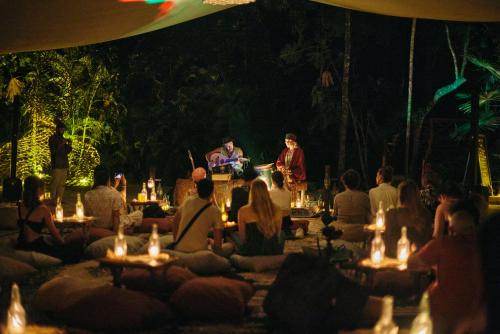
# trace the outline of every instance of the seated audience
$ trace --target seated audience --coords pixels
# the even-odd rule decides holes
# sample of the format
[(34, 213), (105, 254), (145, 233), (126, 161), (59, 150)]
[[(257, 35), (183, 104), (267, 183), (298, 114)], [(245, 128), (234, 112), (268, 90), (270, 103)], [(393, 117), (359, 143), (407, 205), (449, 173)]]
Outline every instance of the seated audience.
[(247, 256), (270, 255), (283, 254), (283, 245), (280, 243), (279, 236), (281, 230), (282, 218), (281, 209), (271, 201), (265, 182), (261, 180), (257, 180), (252, 183), (250, 191), (250, 199), (249, 203), (241, 208), (238, 213), (239, 240), (238, 245), (239, 254)]
[(370, 203), (371, 207), (371, 213), (373, 217), (375, 217), (379, 207), (379, 203), (382, 202), (382, 206), (384, 210), (391, 208), (395, 208), (397, 205), (397, 189), (391, 185), (391, 183), (393, 176), (393, 168), (390, 166), (383, 166), (377, 171), (376, 180), (377, 187), (370, 189), (369, 194)]
[[(202, 250), (207, 250), (209, 247), (209, 241), (208, 237), (209, 233), (212, 229), (214, 238), (212, 244), (212, 250), (220, 255), (227, 256), (232, 252), (232, 245), (222, 243), (224, 226), (222, 222), (220, 212), (218, 208), (212, 204), (211, 199), (214, 189), (214, 185), (212, 181), (208, 179), (202, 179), (197, 184), (197, 188), (198, 196), (186, 200), (183, 205), (179, 208), (174, 218), (173, 225), (173, 235), (177, 243), (175, 249), (177, 251), (190, 253)], [(180, 236), (192, 220), (199, 212), (199, 214), (192, 224), (186, 231), (181, 240)]]
[(252, 182), (259, 176), (250, 162), (244, 168), (242, 177), (245, 183), (242, 186), (233, 188), (231, 194), (231, 207), (228, 218), (230, 222), (231, 221), (238, 222), (238, 213), (239, 209), (248, 203), (249, 192)]
[[(82, 253), (83, 249), (82, 239), (72, 238), (75, 242), (69, 243), (64, 240), (55, 225), (50, 209), (40, 202), (40, 198), (44, 193), (44, 188), (43, 183), (37, 176), (29, 176), (24, 181), (24, 188), (22, 200), (18, 207), (18, 219), (19, 233), (17, 241), (16, 248), (20, 250), (40, 252), (60, 259), (64, 262), (69, 263), (78, 261)], [(46, 237), (42, 233), (42, 229), (46, 227), (51, 235)]]
[(282, 229), (289, 237), (291, 234), (292, 221), (290, 216), (291, 212), (291, 192), (284, 187), (284, 177), (283, 173), (279, 171), (272, 172), (272, 186), (269, 192), (270, 197), (274, 204), (275, 204), (281, 209), (282, 217)]
[(459, 185), (452, 181), (448, 181), (444, 183), (440, 192), (439, 199), (440, 204), (437, 207), (434, 219), (433, 238), (440, 238), (448, 234), (448, 223), (449, 211), (450, 207), (457, 203), (457, 202), (463, 198), (463, 193)]
[(416, 184), (412, 181), (404, 181), (398, 186), (399, 204), (399, 208), (390, 209), (386, 214), (386, 219), (385, 223), (386, 227), (384, 237), (387, 255), (393, 257), (397, 257), (397, 243), (401, 236), (401, 227), (407, 226), (407, 236), (411, 243), (416, 245), (419, 248), (429, 241), (432, 235), (432, 218), (429, 212), (425, 209), (420, 200), (419, 192)]
[(84, 202), (85, 212), (88, 215), (95, 216), (97, 219), (95, 224), (95, 228), (109, 230), (116, 233), (120, 224), (120, 211), (123, 207), (121, 194), (116, 189), (110, 186), (110, 174), (108, 169), (103, 165), (99, 165), (94, 170), (94, 184), (91, 190), (86, 193)]
[(428, 287), (431, 311), (436, 333), (453, 333), (455, 328), (459, 321), (479, 309), (482, 285), (480, 257), (476, 237), (475, 227), (478, 214), (477, 210), (472, 203), (458, 202), (455, 208), (450, 208), (450, 234), (430, 241), (419, 251), (410, 257), (408, 263), (409, 268), (424, 266), (431, 266), (436, 268), (437, 280)]
[(436, 209), (439, 204), (439, 199), (438, 201), (439, 193), (440, 178), (437, 173), (430, 171), (429, 172), (422, 174), (421, 181), (421, 185), (420, 196), (423, 204), (429, 212), (434, 216)]
[(203, 167), (199, 167), (195, 169), (194, 169), (191, 175), (191, 177), (194, 183), (194, 186), (188, 190), (188, 197), (185, 199), (191, 198), (195, 196), (197, 196), (197, 190), (196, 186), (197, 182), (202, 181), (200, 180), (206, 179), (207, 173), (206, 175), (206, 171)]
[(346, 190), (336, 195), (334, 199), (333, 207), (334, 215), (337, 216), (337, 222), (347, 224), (369, 224), (371, 219), (370, 206), (370, 200), (367, 194), (359, 190), (360, 180), (360, 176), (358, 172), (352, 169), (348, 169), (341, 177), (341, 180)]

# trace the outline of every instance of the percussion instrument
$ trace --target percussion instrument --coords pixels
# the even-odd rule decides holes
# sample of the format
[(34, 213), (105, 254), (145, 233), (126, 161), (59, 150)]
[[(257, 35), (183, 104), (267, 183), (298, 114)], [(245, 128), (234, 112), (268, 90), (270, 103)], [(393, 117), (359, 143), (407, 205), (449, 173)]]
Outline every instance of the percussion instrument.
[(263, 180), (267, 185), (269, 190), (270, 189), (272, 185), (272, 181), (273, 163), (269, 163), (271, 164), (264, 164), (255, 166), (255, 170), (259, 175), (259, 179)]

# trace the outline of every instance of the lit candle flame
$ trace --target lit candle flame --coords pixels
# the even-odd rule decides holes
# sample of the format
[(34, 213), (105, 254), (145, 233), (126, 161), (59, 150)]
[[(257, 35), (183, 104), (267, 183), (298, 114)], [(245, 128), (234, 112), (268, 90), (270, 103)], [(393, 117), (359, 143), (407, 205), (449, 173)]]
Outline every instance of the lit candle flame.
[(375, 264), (380, 264), (382, 260), (382, 255), (380, 250), (375, 250), (371, 255), (372, 262)]
[(84, 212), (83, 208), (77, 208), (76, 211), (76, 216), (79, 218), (83, 218), (84, 216)]
[(149, 246), (148, 251), (149, 255), (153, 258), (156, 259), (158, 256), (160, 252), (158, 245), (153, 245), (153, 244)]

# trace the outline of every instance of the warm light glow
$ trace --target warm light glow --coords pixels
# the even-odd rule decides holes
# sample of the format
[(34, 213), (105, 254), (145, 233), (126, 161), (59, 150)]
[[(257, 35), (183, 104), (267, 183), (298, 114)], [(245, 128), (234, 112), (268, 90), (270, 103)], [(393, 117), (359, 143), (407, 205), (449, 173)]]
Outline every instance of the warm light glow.
[(81, 219), (82, 218), (84, 217), (84, 207), (82, 201), (81, 203), (81, 198), (80, 193), (77, 193), (76, 211), (76, 216)]
[(158, 245), (152, 244), (150, 244), (148, 248), (148, 253), (153, 259), (157, 258), (160, 252), (160, 247), (159, 249)]
[(384, 225), (384, 221), (383, 217), (378, 217), (375, 224), (377, 229), (383, 229), (385, 224)]
[(61, 207), (56, 207), (55, 216), (56, 216), (56, 220), (59, 221), (63, 221), (63, 208)]
[(11, 298), (11, 303), (7, 313), (7, 333), (12, 334), (20, 334), (25, 333), (26, 322), (26, 314), (24, 309), (21, 303), (19, 290), (18, 285), (14, 283), (12, 287)]
[(403, 248), (398, 250), (398, 260), (401, 262), (407, 262), (409, 255), (407, 249)]
[(403, 265), (405, 267), (410, 254), (410, 242), (407, 238), (407, 229), (406, 227), (402, 227), (401, 232), (401, 237), (398, 242), (397, 245), (397, 255), (398, 259)]
[(384, 260), (385, 254), (385, 246), (384, 242), (381, 237), (381, 234), (380, 230), (376, 230), (374, 239), (372, 240), (371, 247), (371, 259), (373, 263), (373, 264), (378, 265)]
[(155, 259), (159, 256), (160, 252), (160, 243), (157, 224), (154, 224), (152, 228), (152, 232), (149, 241), (148, 250), (148, 254), (154, 259)]
[(203, 0), (203, 4), (210, 5), (236, 5), (247, 4), (255, 2), (255, 0)]
[(155, 184), (153, 179), (151, 177), (147, 182), (147, 187), (151, 189), (153, 188)]
[(83, 218), (84, 216), (84, 212), (83, 208), (77, 208), (76, 211), (76, 216), (79, 218)]
[(229, 209), (231, 208), (231, 199), (229, 198), (227, 198), (226, 201), (225, 205), (226, 203), (226, 208)]
[(379, 264), (381, 263), (383, 258), (380, 250), (375, 250), (371, 255), (371, 259), (374, 264)]
[(223, 223), (227, 222), (228, 218), (228, 214), (225, 212), (224, 211), (221, 215), (222, 222), (225, 222)]
[(114, 251), (115, 255), (119, 257), (123, 257), (127, 255), (127, 243), (125, 237), (124, 239), (123, 231), (123, 227), (124, 226), (120, 225), (118, 234), (116, 238), (115, 237), (114, 247)]
[(154, 192), (152, 192), (150, 196), (150, 200), (152, 201), (156, 201), (157, 197), (156, 198), (156, 193)]
[(295, 204), (295, 207), (298, 208), (302, 208), (302, 201), (301, 200), (297, 200)]

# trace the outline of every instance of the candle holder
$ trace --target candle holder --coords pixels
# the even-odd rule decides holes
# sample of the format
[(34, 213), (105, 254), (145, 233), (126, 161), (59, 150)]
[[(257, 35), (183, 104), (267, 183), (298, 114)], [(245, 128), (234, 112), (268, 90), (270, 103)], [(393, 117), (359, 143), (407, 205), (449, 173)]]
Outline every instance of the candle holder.
[(7, 313), (7, 317), (6, 332), (9, 334), (21, 334), (25, 333), (27, 322), (26, 317), (26, 313), (21, 303), (21, 299), (18, 285), (15, 282), (12, 286), (11, 297), (11, 303)]
[(154, 224), (153, 226), (152, 233), (149, 240), (148, 250), (148, 254), (154, 259), (158, 258), (158, 257), (160, 253), (160, 242), (158, 234), (157, 225), (158, 224)]
[(401, 232), (401, 237), (398, 242), (397, 245), (397, 255), (398, 259), (402, 264), (405, 268), (410, 254), (410, 243), (408, 239), (407, 238), (407, 229), (406, 227), (402, 227)]
[(58, 198), (56, 207), (55, 212), (55, 216), (57, 221), (63, 221), (64, 214), (63, 213), (63, 209), (62, 205), (61, 200), (62, 199)]
[(77, 201), (75, 206), (76, 210), (76, 216), (81, 219), (82, 218), (84, 217), (84, 207), (82, 202), (81, 199), (80, 193), (77, 193)]
[(375, 238), (372, 240), (371, 247), (371, 259), (372, 263), (376, 266), (380, 265), (384, 259), (385, 255), (385, 245), (383, 239), (381, 238), (381, 234), (380, 230), (376, 230), (375, 234)]

